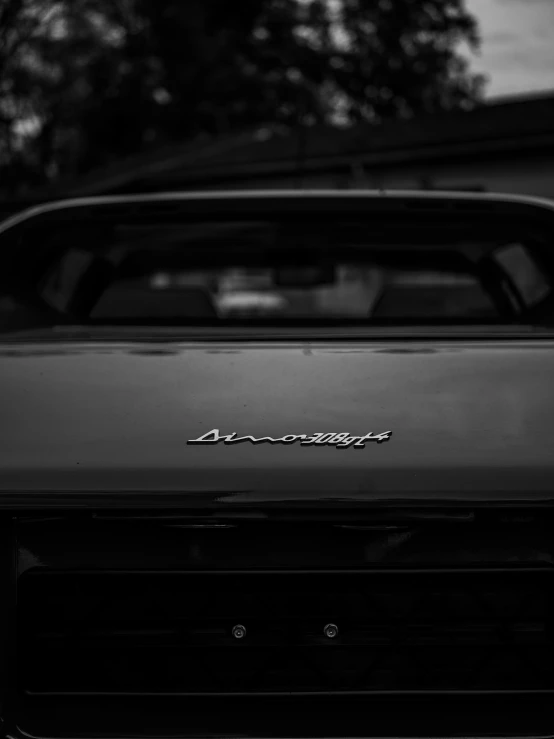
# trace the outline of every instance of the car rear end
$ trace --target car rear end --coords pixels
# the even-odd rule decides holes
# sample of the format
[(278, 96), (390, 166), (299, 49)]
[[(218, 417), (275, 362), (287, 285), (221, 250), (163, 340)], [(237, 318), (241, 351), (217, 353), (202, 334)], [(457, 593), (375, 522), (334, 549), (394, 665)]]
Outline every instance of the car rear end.
[[(4, 228), (7, 296), (18, 309), (6, 312), (0, 350), (0, 447), (1, 715), (4, 736), (25, 737), (533, 737), (554, 735), (554, 455), (552, 260), (553, 209), (545, 204), (503, 198), (286, 194), (112, 199), (33, 215)], [(333, 439), (344, 432), (360, 438), (389, 431), (388, 441), (341, 448)], [(222, 436), (202, 445), (187, 444), (215, 430)], [(246, 217), (259, 225), (238, 231)]]

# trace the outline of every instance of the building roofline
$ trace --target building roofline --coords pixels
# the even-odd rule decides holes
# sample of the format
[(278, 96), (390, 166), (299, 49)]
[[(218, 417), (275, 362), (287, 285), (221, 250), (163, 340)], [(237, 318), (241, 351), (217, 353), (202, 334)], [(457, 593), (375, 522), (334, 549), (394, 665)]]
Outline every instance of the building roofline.
[(528, 91), (524, 93), (506, 93), (485, 98), (485, 103), (488, 105), (500, 105), (533, 102), (539, 100), (547, 100), (554, 99), (554, 88), (550, 88), (546, 90)]
[[(234, 181), (261, 176), (265, 177), (298, 176), (317, 174), (322, 171), (339, 172), (351, 169), (354, 164), (368, 169), (399, 165), (426, 165), (445, 160), (458, 161), (472, 155), (487, 155), (492, 158), (506, 152), (525, 153), (550, 147), (554, 150), (554, 131), (541, 137), (513, 138), (509, 139), (422, 147), (405, 151), (386, 151), (367, 154), (333, 155), (326, 157), (306, 159), (301, 168), (298, 160), (289, 159), (272, 162), (265, 161), (225, 166), (205, 166), (191, 169), (185, 173), (181, 172), (158, 181), (159, 187), (170, 188), (176, 180), (186, 186), (212, 181)], [(156, 179), (149, 183), (156, 188)]]
[[(299, 156), (299, 135), (304, 137), (303, 171), (307, 173), (329, 168), (345, 168), (355, 161), (368, 166), (386, 166), (400, 163), (431, 162), (439, 158), (489, 154), (552, 146), (554, 142), (554, 91), (542, 93), (494, 98), (469, 111), (455, 111), (424, 115), (410, 120), (393, 121), (376, 126), (361, 124), (345, 130), (322, 126), (263, 141), (255, 140), (258, 128), (204, 143), (200, 140), (165, 148), (118, 162), (80, 177), (67, 179), (45, 189), (27, 194), (34, 199), (52, 199), (72, 195), (93, 195), (102, 192), (124, 191), (127, 186), (136, 191), (137, 184), (149, 181), (153, 187), (160, 187), (155, 183), (195, 183), (212, 178), (229, 180), (260, 175), (270, 177), (277, 174), (298, 172)], [(336, 150), (334, 154), (326, 154), (331, 148)], [(513, 119), (518, 110), (518, 120)]]
[(44, 196), (51, 198), (64, 197), (70, 193), (87, 195), (92, 187), (95, 191), (99, 188), (113, 188), (139, 176), (143, 177), (156, 174), (179, 165), (179, 163), (194, 164), (198, 159), (215, 157), (234, 148), (251, 143), (254, 132), (253, 128), (238, 134), (237, 133), (214, 140), (199, 137), (181, 144), (166, 145), (160, 149), (126, 158), (99, 169), (95, 169), (83, 176), (66, 178), (49, 187), (31, 193), (34, 199)]

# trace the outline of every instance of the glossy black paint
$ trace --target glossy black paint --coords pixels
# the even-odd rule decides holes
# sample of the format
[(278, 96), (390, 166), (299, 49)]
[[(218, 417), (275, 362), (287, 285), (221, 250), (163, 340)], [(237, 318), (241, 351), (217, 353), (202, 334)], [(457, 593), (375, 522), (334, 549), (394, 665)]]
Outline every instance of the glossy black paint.
[[(69, 505), (102, 497), (108, 505), (133, 503), (153, 494), (152, 502), (237, 506), (279, 503), (410, 501), (552, 501), (554, 486), (554, 396), (550, 390), (554, 364), (554, 340), (397, 342), (392, 348), (386, 341), (223, 343), (178, 342), (172, 345), (172, 354), (144, 354), (145, 345), (126, 343), (3, 344), (0, 351), (0, 504), (17, 506), (17, 502), (50, 505), (67, 499)], [(225, 433), (256, 436), (348, 431), (353, 434), (392, 431), (391, 441), (361, 449), (288, 445), (187, 446), (186, 442), (216, 427)]]

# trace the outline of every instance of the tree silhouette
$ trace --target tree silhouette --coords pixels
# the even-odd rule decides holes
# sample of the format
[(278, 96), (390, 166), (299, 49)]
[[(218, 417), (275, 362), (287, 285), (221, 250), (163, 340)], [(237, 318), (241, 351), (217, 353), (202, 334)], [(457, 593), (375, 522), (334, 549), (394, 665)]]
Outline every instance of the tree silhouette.
[(0, 164), (4, 184), (13, 187), (34, 186), (170, 142), (191, 139), (202, 134), (215, 137), (259, 125), (297, 126), (318, 123), (337, 125), (412, 116), (418, 113), (469, 107), (480, 100), (485, 80), (470, 73), (463, 45), (475, 52), (479, 43), (475, 20), (465, 11), (464, 0), (241, 0), (240, 4), (221, 0), (0, 0)]

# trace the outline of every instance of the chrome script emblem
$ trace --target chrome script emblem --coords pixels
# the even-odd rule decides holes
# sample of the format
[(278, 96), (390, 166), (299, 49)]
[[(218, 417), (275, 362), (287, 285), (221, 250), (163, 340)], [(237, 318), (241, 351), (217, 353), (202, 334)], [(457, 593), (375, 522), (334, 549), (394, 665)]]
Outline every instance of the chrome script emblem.
[(375, 442), (380, 443), (390, 440), (392, 431), (375, 434), (371, 432), (363, 436), (352, 436), (349, 432), (337, 433), (318, 433), (311, 435), (302, 434), (296, 435), (287, 435), (278, 438), (268, 437), (256, 438), (252, 436), (237, 437), (236, 432), (226, 435), (220, 435), (219, 429), (213, 429), (197, 439), (187, 441), (187, 445), (212, 445), (222, 442), (226, 445), (249, 442), (255, 445), (263, 443), (289, 445), (299, 441), (301, 445), (326, 445), (338, 448), (347, 448), (351, 446), (355, 448), (364, 448), (367, 442)]

